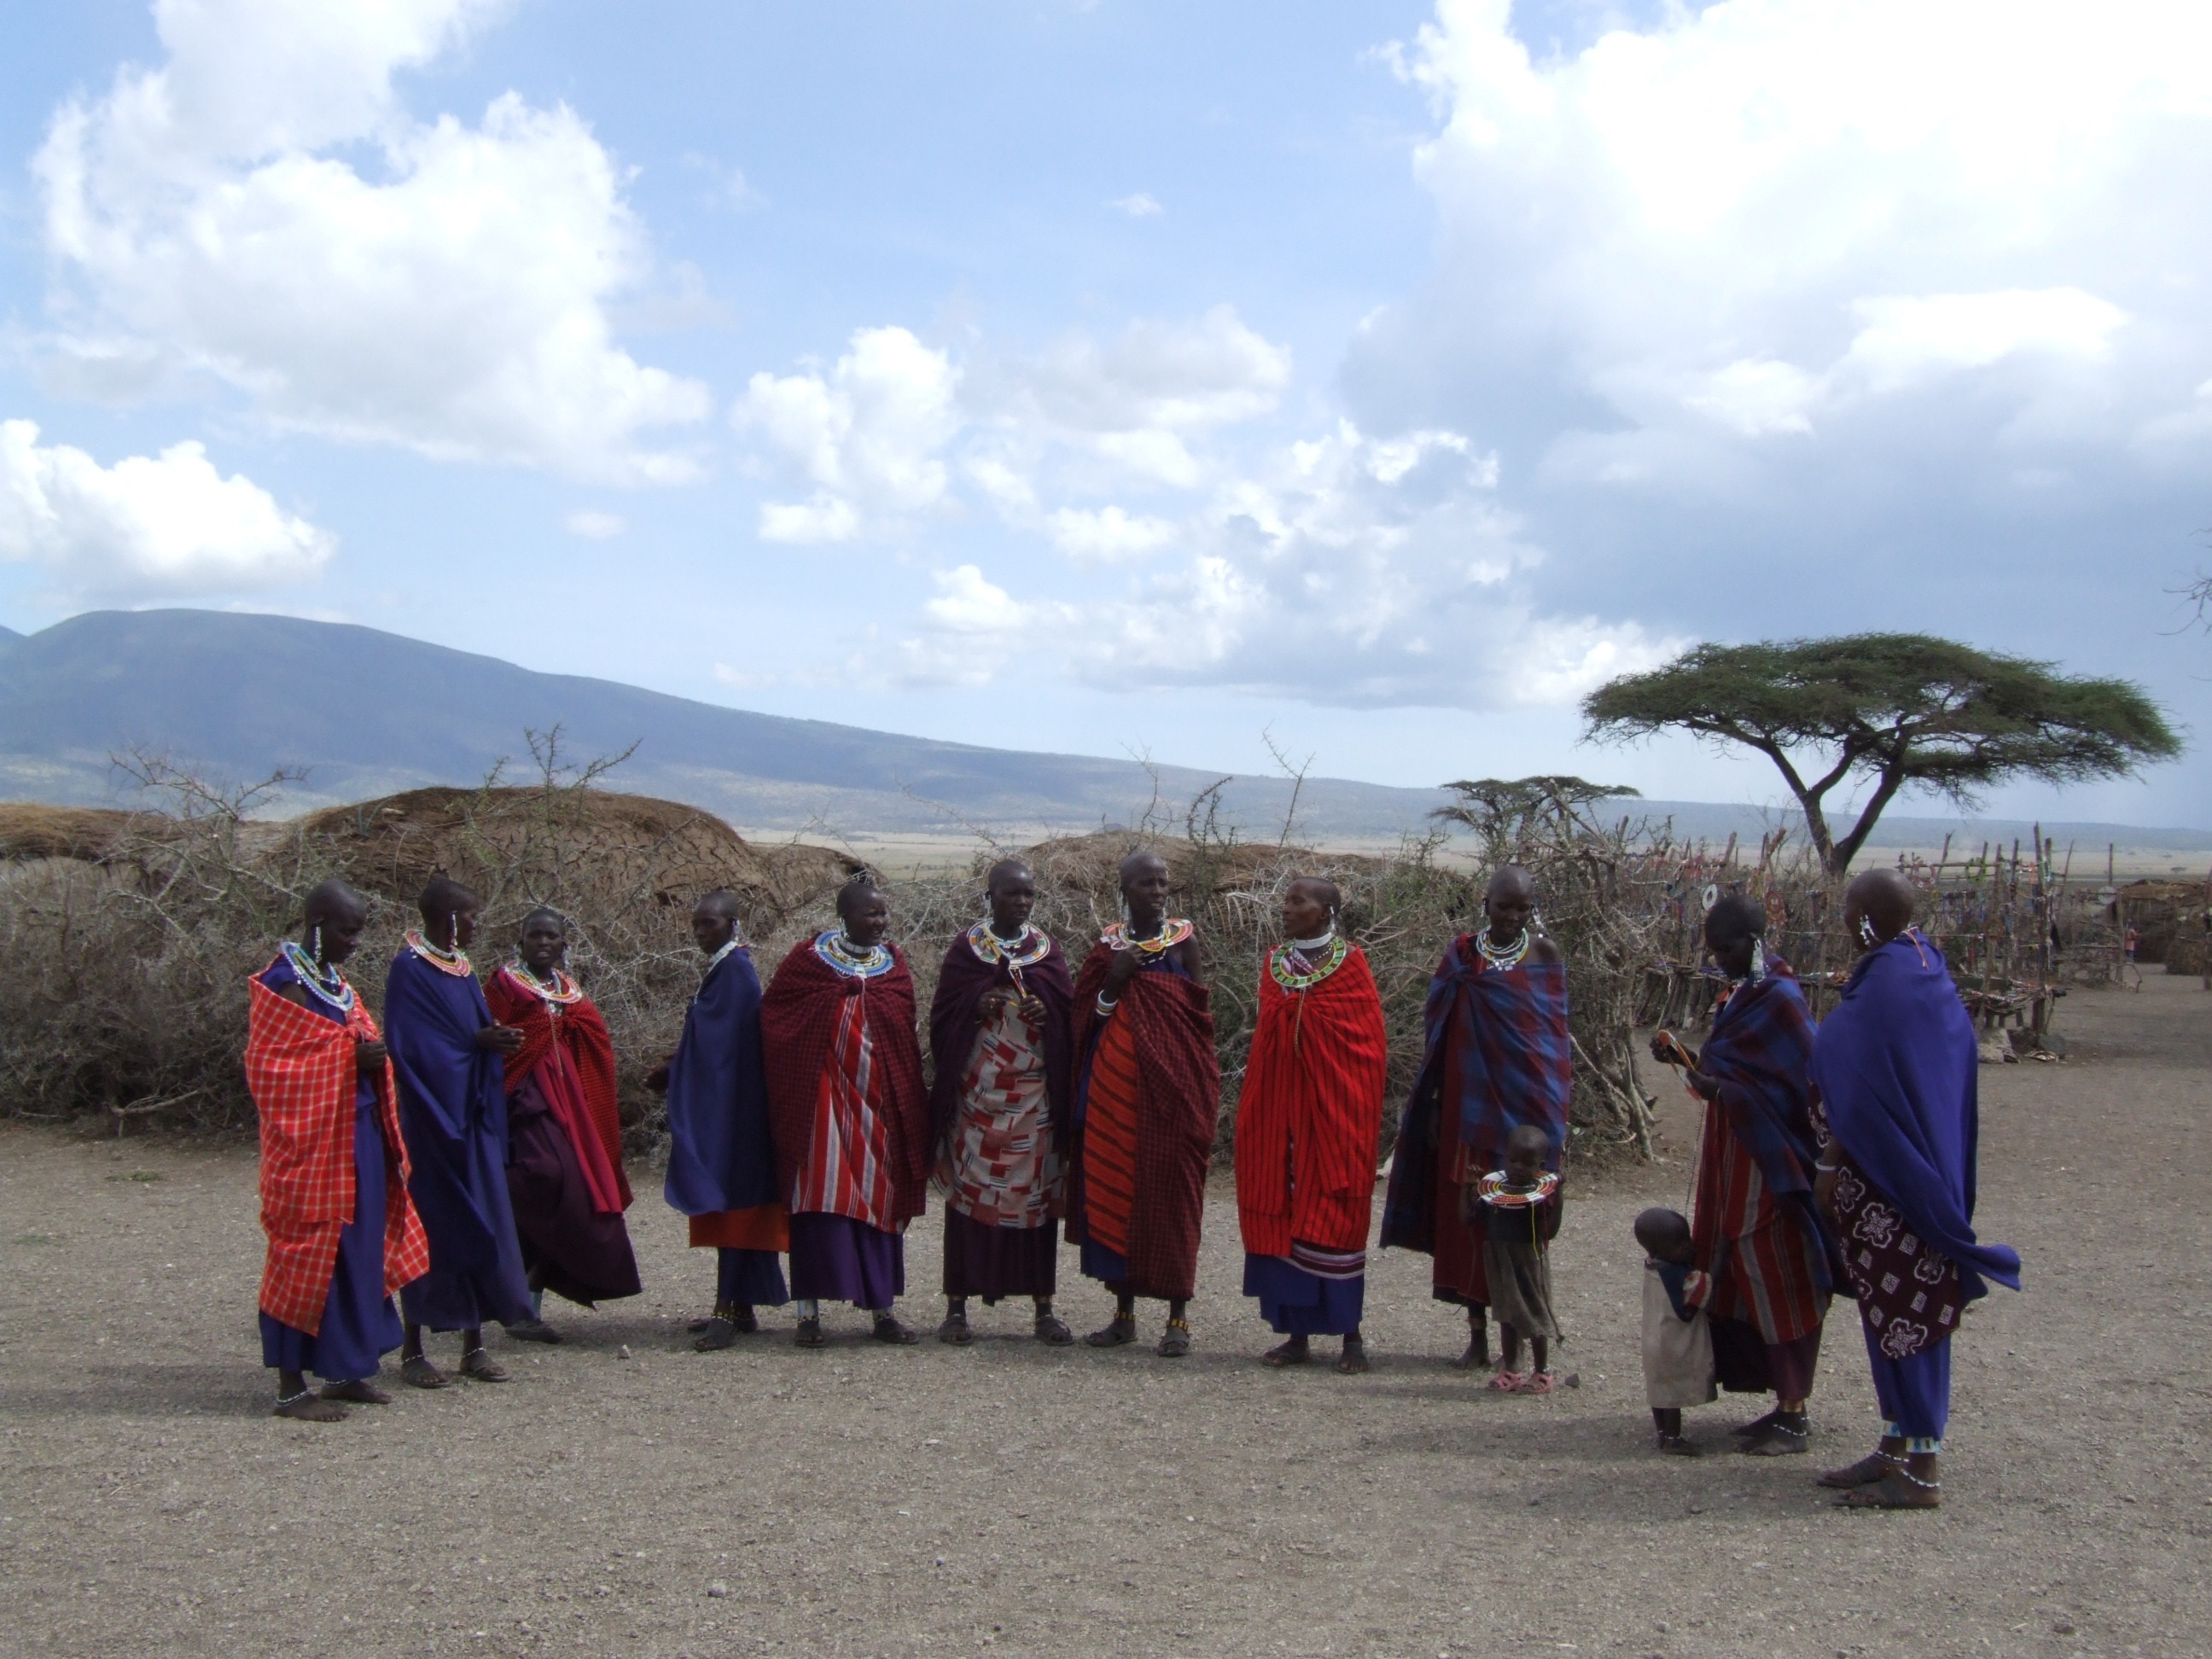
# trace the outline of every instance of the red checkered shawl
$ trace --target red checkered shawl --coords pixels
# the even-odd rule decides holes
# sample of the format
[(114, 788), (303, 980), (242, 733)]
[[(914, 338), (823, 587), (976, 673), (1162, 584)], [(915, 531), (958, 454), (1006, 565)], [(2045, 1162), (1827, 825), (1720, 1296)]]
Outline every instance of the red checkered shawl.
[(484, 984), (486, 1000), (497, 1022), (523, 1032), (523, 1048), (505, 1060), (505, 1091), (511, 1096), (550, 1054), (557, 1040), (574, 1064), (590, 1116), (590, 1125), (611, 1172), (621, 1209), (628, 1209), (634, 1197), (623, 1168), (615, 1053), (605, 1019), (587, 997), (563, 1005), (558, 1016), (551, 1014), (547, 1002), (502, 967)]
[[(1129, 1224), (1127, 1286), (1133, 1293), (1176, 1297), (1192, 1294), (1202, 1222), (1205, 1179), (1216, 1132), (1221, 1089), (1208, 990), (1173, 971), (1161, 968), (1139, 972), (1121, 987), (1113, 1018), (1127, 1022), (1138, 1069), (1135, 1187)], [(1095, 944), (1085, 958), (1074, 988), (1074, 1051), (1079, 1074), (1092, 1053), (1102, 1027), (1095, 1006), (1115, 951)], [(1067, 1237), (1072, 1243), (1085, 1241), (1080, 1132), (1070, 1181)]]
[[(249, 981), (249, 1036), (243, 1062), (259, 1121), (261, 1220), (269, 1242), (259, 1297), (259, 1309), (286, 1326), (314, 1335), (328, 1297), (343, 1227), (354, 1219), (356, 1179), (353, 1153), (356, 1085), (355, 1045), (380, 1039), (379, 1027), (358, 1000), (343, 1026), (271, 992), (258, 977)], [(394, 1084), (388, 1064), (376, 1079), (378, 1118), (386, 1151), (385, 1289), (388, 1295), (428, 1272), (428, 1238), (407, 1193), (408, 1162), (396, 1115)]]
[(811, 935), (796, 944), (776, 970), (762, 1000), (760, 1017), (768, 1084), (770, 1133), (775, 1154), (779, 1196), (790, 1194), (805, 1164), (824, 1067), (830, 1063), (840, 1012), (846, 996), (861, 996), (874, 1065), (882, 1081), (873, 1103), (887, 1131), (893, 1186), (893, 1218), (901, 1224), (925, 1211), (931, 1113), (916, 1030), (916, 1003), (912, 976), (903, 954), (892, 945), (893, 967), (871, 980), (842, 975), (821, 960)]
[(1260, 1010), (1238, 1105), (1235, 1161), (1240, 1223), (1245, 1248), (1250, 1254), (1288, 1257), (1293, 1239), (1334, 1251), (1364, 1251), (1370, 1222), (1387, 1061), (1387, 1038), (1381, 1001), (1364, 952), (1355, 946), (1330, 975), (1301, 992), (1287, 990), (1264, 965), (1260, 978)]

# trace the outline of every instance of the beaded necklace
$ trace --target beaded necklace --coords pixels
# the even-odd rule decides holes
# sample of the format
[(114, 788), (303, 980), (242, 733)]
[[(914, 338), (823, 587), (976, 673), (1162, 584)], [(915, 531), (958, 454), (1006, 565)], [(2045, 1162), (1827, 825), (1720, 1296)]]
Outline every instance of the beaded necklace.
[(453, 976), (471, 975), (472, 968), (468, 957), (457, 948), (448, 950), (431, 944), (419, 931), (410, 930), (404, 935), (404, 942), (409, 950), (441, 971)]
[[(1348, 956), (1349, 942), (1332, 932), (1316, 939), (1289, 941), (1270, 955), (1269, 970), (1275, 981), (1289, 992), (1302, 992), (1323, 981), (1339, 969)], [(1317, 958), (1311, 953), (1327, 945), (1327, 953)]]
[(1533, 941), (1529, 931), (1524, 927), (1516, 939), (1510, 945), (1500, 947), (1494, 945), (1486, 928), (1475, 937), (1478, 951), (1484, 961), (1492, 969), (1508, 972), (1517, 967), (1530, 948)]
[(1186, 919), (1163, 919), (1160, 933), (1152, 939), (1141, 939), (1132, 938), (1128, 933), (1129, 924), (1123, 922), (1109, 923), (1101, 932), (1100, 942), (1115, 951), (1133, 949), (1145, 955), (1158, 955), (1191, 938), (1195, 932), (1193, 924)]
[(841, 928), (831, 928), (817, 935), (814, 946), (817, 957), (835, 971), (848, 977), (872, 978), (887, 972), (894, 963), (890, 951), (880, 944), (867, 948), (866, 951), (856, 954)]
[(557, 966), (552, 968), (550, 982), (540, 980), (520, 958), (508, 964), (507, 972), (526, 988), (548, 1004), (556, 1006), (572, 1005), (582, 999), (581, 988)]
[(723, 960), (733, 952), (744, 948), (744, 941), (734, 931), (732, 939), (712, 955), (702, 975), (702, 980), (712, 974)]
[(1516, 1191), (1510, 1188), (1508, 1172), (1502, 1170), (1484, 1174), (1478, 1181), (1478, 1195), (1481, 1201), (1498, 1208), (1515, 1208), (1533, 1207), (1550, 1199), (1558, 1190), (1560, 1180), (1557, 1173), (1548, 1171), (1540, 1175), (1534, 1189), (1527, 1192)]
[(977, 958), (988, 963), (1003, 963), (1018, 975), (1018, 970), (1042, 960), (1050, 951), (1052, 942), (1048, 935), (1031, 923), (1024, 923), (1021, 933), (1012, 941), (1003, 939), (993, 931), (988, 920), (974, 924), (964, 935), (969, 947)]
[(337, 965), (320, 963), (295, 941), (283, 940), (280, 953), (299, 981), (313, 994), (340, 1013), (349, 1012), (357, 1000), (356, 992)]

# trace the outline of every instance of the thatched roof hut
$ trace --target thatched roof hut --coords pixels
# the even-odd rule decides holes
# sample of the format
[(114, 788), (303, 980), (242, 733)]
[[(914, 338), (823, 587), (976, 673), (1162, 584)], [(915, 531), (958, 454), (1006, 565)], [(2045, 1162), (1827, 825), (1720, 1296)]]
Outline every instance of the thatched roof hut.
[(115, 809), (56, 806), (34, 803), (0, 803), (0, 860), (21, 860), (59, 858), (100, 863), (110, 856), (118, 841), (135, 815)]

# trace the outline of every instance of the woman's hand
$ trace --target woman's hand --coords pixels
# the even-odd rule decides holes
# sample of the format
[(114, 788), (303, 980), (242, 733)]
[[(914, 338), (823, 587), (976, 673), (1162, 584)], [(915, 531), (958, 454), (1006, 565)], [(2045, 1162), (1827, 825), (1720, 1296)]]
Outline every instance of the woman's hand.
[(376, 1073), (381, 1071), (388, 1060), (388, 1049), (382, 1041), (357, 1041), (356, 1051), (357, 1073)]
[(1023, 996), (1018, 1004), (1021, 1017), (1030, 1024), (1042, 1025), (1048, 1017), (1046, 1006), (1041, 997), (1032, 994)]
[(488, 1050), (507, 1056), (517, 1053), (523, 1045), (524, 1035), (519, 1029), (499, 1024), (481, 1027), (475, 1035), (475, 1046), (480, 1050)]
[(645, 1086), (653, 1092), (665, 1093), (670, 1085), (672, 1060), (664, 1060), (650, 1070), (643, 1079)]
[(1127, 948), (1115, 951), (1106, 976), (1105, 989), (1108, 994), (1117, 992), (1142, 969), (1144, 953), (1134, 948)]

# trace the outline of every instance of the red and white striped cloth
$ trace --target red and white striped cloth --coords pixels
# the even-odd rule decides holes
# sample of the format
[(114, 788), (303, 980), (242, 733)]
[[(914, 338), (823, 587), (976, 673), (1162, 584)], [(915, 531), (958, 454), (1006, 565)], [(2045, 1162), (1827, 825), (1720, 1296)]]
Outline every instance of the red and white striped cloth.
[(879, 1087), (872, 1039), (864, 1013), (864, 995), (842, 998), (827, 1063), (823, 1066), (806, 1158), (794, 1183), (790, 1213), (828, 1213), (848, 1217), (884, 1231), (897, 1231), (888, 1135), (879, 1111)]

